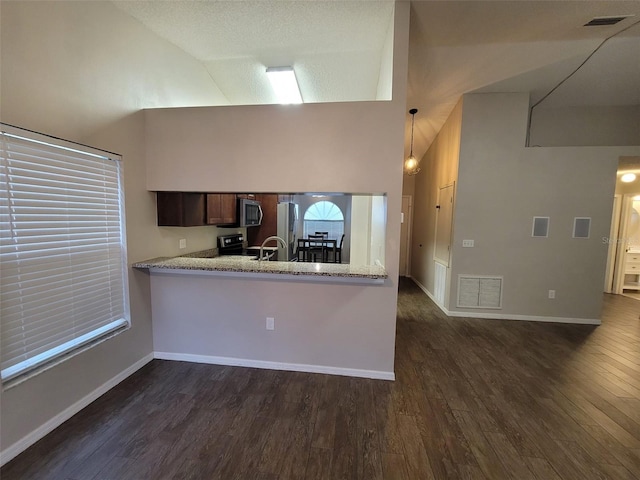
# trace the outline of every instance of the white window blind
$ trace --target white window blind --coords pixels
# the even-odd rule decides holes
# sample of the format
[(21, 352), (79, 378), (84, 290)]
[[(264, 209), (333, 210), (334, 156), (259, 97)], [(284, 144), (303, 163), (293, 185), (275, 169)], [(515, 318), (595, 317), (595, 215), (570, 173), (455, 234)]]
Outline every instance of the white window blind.
[(123, 181), (121, 159), (115, 155), (15, 128), (2, 125), (0, 152), (0, 328), (1, 338), (0, 371), (4, 382), (78, 351), (129, 325), (127, 276), (123, 204)]

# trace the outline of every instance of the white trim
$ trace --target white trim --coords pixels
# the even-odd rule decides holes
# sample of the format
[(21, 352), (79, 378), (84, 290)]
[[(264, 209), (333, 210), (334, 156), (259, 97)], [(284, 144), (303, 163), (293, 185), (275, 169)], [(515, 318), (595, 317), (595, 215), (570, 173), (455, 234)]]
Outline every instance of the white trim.
[(154, 358), (164, 360), (183, 361), (199, 363), (245, 367), (264, 369), (328, 374), (353, 377), (386, 380), (395, 380), (395, 376), (394, 372), (368, 370), (305, 364), (275, 362), (241, 358), (191, 354), (176, 353), (170, 352), (154, 352)]
[(567, 317), (554, 317), (527, 315), (501, 314), (474, 312), (463, 312), (451, 311), (436, 302), (432, 294), (419, 282), (414, 278), (412, 279), (416, 284), (434, 303), (442, 312), (451, 317), (466, 318), (494, 319), (501, 320), (530, 321), (553, 323), (579, 324), (586, 325), (600, 325), (602, 320), (598, 319), (571, 318)]
[(412, 235), (413, 213), (413, 206), (412, 195), (402, 195), (401, 202), (401, 208), (405, 198), (409, 199), (408, 200), (408, 211), (406, 217), (402, 211), (401, 214), (403, 219), (402, 222), (407, 222), (407, 234), (404, 246), (406, 254), (405, 259), (405, 264), (404, 268), (406, 277), (411, 277), (410, 273), (411, 271), (411, 239)]
[(609, 236), (606, 240), (603, 237), (603, 242), (608, 242), (607, 262), (604, 291), (606, 293), (614, 293), (615, 284), (614, 279), (615, 268), (618, 248), (619, 244), (617, 240), (620, 227), (622, 204), (622, 195), (616, 194), (613, 201), (611, 226)]
[(0, 466), (4, 465), (49, 433), (80, 411), (101, 396), (151, 361), (154, 357), (153, 354), (149, 354), (144, 357), (109, 380), (93, 391), (24, 437), (7, 448), (0, 452)]
[(412, 278), (412, 281), (428, 296), (441, 311), (447, 315), (449, 315), (449, 311), (442, 305), (437, 301), (434, 295), (430, 292), (429, 292), (427, 288), (414, 278)]
[(576, 318), (566, 317), (555, 317), (531, 315), (499, 314), (479, 312), (467, 312), (449, 311), (447, 314), (452, 317), (478, 318), (487, 319), (507, 320), (528, 321), (575, 324), (594, 325), (601, 325), (601, 319)]

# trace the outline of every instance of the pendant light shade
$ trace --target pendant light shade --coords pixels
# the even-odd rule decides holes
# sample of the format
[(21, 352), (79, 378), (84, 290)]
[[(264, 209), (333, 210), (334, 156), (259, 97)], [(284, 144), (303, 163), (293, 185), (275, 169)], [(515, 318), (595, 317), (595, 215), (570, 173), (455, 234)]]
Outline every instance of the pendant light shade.
[(404, 170), (406, 174), (411, 175), (416, 175), (420, 170), (419, 164), (419, 160), (414, 156), (413, 151), (414, 127), (415, 114), (419, 111), (415, 108), (413, 108), (408, 111), (412, 116), (411, 131), (410, 154), (408, 158), (404, 161)]

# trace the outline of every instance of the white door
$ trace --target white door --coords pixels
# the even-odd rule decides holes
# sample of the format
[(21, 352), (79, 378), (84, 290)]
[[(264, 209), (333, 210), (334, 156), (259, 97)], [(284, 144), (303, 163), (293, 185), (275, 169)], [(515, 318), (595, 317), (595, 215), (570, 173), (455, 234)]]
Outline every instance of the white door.
[(402, 199), (401, 216), (400, 258), (399, 265), (399, 276), (410, 276), (410, 249), (411, 233), (412, 211), (412, 197), (409, 195), (403, 195)]
[(453, 210), (454, 184), (450, 184), (439, 189), (438, 202), (436, 206), (437, 210), (435, 243), (434, 256), (434, 260), (446, 266), (449, 266), (451, 245), (452, 224)]

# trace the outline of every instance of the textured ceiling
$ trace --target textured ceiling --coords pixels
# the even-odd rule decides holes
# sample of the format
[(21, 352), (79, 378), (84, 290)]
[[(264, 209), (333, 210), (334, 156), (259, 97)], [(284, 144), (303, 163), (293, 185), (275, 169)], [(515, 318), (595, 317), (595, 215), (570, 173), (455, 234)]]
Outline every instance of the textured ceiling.
[(170, 41), (203, 63), (217, 85), (231, 104), (249, 104), (276, 103), (265, 74), (265, 67), (291, 65), (295, 68), (304, 102), (330, 102), (356, 100), (375, 100), (383, 47), (393, 15), (393, 1), (228, 1), (206, 0), (202, 1), (153, 1), (113, 2), (119, 7), (160, 36)]
[[(202, 0), (198, 1), (155, 1), (113, 2), (157, 34), (178, 46), (201, 62), (230, 104), (255, 104), (276, 102), (263, 75), (266, 66), (291, 65), (295, 67), (304, 100), (310, 102), (375, 100), (383, 46), (393, 13), (393, 2), (364, 0), (232, 1)], [(640, 1), (583, 0), (531, 1), (415, 1), (411, 2), (410, 44), (407, 109), (417, 107), (414, 152), (423, 155), (461, 95), (468, 92), (511, 91), (530, 91), (535, 102), (577, 67), (606, 37), (640, 20)], [(636, 26), (609, 42), (575, 75), (538, 107), (639, 104), (640, 90), (640, 27)], [(594, 16), (635, 15), (614, 26), (582, 27)], [(405, 146), (409, 149), (410, 116), (407, 115)]]

